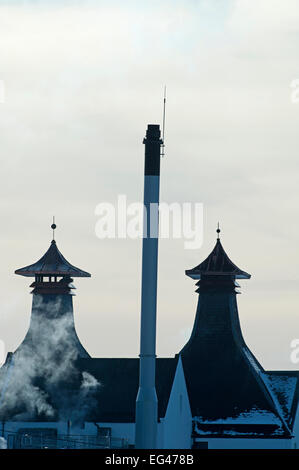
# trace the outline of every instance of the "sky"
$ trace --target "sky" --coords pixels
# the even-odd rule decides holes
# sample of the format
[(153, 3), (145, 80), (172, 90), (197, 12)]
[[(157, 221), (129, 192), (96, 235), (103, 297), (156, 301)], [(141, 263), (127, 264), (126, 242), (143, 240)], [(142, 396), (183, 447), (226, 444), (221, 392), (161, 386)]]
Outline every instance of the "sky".
[(126, 195), (129, 202), (141, 201), (143, 196), (144, 137), (147, 123), (162, 123), (163, 87), (167, 86), (165, 153), (161, 167), (161, 200), (168, 202), (201, 202), (204, 208), (203, 246), (195, 250), (186, 249), (182, 240), (161, 240), (159, 247), (157, 350), (158, 356), (172, 356), (183, 347), (191, 331), (197, 303), (194, 281), (184, 275), (185, 270), (195, 266), (207, 256), (215, 244), (217, 221), (221, 227), (221, 241), (231, 260), (253, 277), (240, 283), (242, 295), (238, 296), (240, 320), (246, 343), (266, 369), (298, 369), (290, 360), (290, 341), (299, 337), (298, 210), (298, 137), (299, 103), (292, 102), (291, 82), (299, 77), (299, 6), (297, 0), (226, 0), (100, 1), (0, 0), (0, 78), (5, 86), (5, 100), (0, 105), (0, 153), (1, 281), (0, 336), (8, 351), (14, 351), (24, 338), (29, 325), (31, 304), (30, 279), (14, 275), (14, 270), (32, 263), (42, 256), (50, 244), (52, 216), (57, 220), (56, 238), (59, 249), (71, 263), (91, 273), (91, 279), (75, 279), (77, 290), (74, 300), (76, 329), (83, 345), (93, 357), (133, 357), (138, 355), (141, 283), (141, 240), (119, 239), (99, 240), (95, 233), (95, 207), (102, 202), (116, 203), (119, 195)]

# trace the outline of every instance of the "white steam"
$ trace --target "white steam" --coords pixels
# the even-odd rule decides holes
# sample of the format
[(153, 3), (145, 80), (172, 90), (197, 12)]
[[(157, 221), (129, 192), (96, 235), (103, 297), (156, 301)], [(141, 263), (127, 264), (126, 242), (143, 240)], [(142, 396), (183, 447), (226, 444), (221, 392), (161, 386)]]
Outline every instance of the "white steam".
[(3, 449), (7, 449), (7, 441), (2, 437), (0, 437), (0, 450)]
[(63, 312), (64, 308), (61, 301), (45, 303), (42, 296), (35, 295), (34, 305), (30, 328), (24, 341), (14, 354), (10, 363), (2, 368), (0, 376), (0, 419), (28, 420), (36, 417), (57, 418), (57, 412), (60, 419), (68, 419), (73, 422), (82, 420), (96, 406), (95, 394), (100, 384), (92, 375), (85, 371), (81, 372), (78, 368), (76, 363), (82, 347), (77, 337), (74, 326), (72, 310)]

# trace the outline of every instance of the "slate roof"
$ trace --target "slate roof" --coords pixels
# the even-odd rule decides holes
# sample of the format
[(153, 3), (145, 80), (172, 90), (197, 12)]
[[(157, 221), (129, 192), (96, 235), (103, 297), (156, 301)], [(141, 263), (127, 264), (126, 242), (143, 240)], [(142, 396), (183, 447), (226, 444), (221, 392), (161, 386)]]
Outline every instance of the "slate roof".
[(274, 398), (277, 407), (287, 423), (290, 429), (293, 429), (299, 398), (299, 371), (264, 371), (263, 376), (264, 380)]
[[(204, 384), (200, 391), (195, 389), (195, 384), (189, 382), (188, 390), (193, 410), (194, 422), (193, 437), (204, 437), (233, 438), (237, 437), (266, 438), (292, 438), (299, 396), (299, 373), (295, 371), (289, 371), (277, 372), (260, 370), (260, 377), (250, 377), (250, 367), (247, 371), (238, 369), (227, 377), (227, 381), (217, 380), (211, 372), (206, 375), (206, 381), (211, 385), (221, 387), (222, 393), (211, 393), (211, 397), (207, 397), (207, 390)], [(213, 412), (207, 402), (213, 405), (219, 401), (219, 406), (215, 406)], [(220, 368), (225, 367), (221, 361)], [(226, 367), (225, 372), (229, 372)]]
[(237, 279), (248, 279), (252, 276), (244, 271), (240, 269), (230, 260), (228, 256), (224, 250), (219, 238), (217, 240), (216, 245), (208, 257), (201, 263), (197, 266), (191, 269), (185, 271), (186, 275), (194, 279), (200, 279), (204, 276), (209, 276), (213, 275), (222, 276), (232, 276)]
[(298, 391), (299, 373), (285, 373), (285, 380), (270, 387), (269, 383), (273, 378), (273, 373), (267, 372), (263, 369), (244, 343), (235, 340), (227, 334), (226, 338), (220, 339), (216, 334), (214, 340), (207, 334), (199, 335), (198, 342), (181, 351), (182, 361), (185, 374), (192, 415), (197, 418), (197, 435), (208, 435), (221, 437), (249, 435), (255, 437), (291, 437), (298, 400)]
[[(88, 372), (98, 379), (101, 385), (97, 395), (98, 405), (97, 413), (92, 417), (99, 422), (135, 422), (135, 407), (139, 381), (139, 359), (135, 358), (96, 358), (92, 359), (80, 359), (80, 369)], [(166, 411), (177, 364), (177, 358), (158, 358), (156, 362), (156, 389), (158, 400), (158, 417), (160, 418), (165, 416)]]
[[(194, 437), (246, 437), (291, 438), (298, 400), (298, 391), (299, 373), (295, 372), (266, 372), (246, 345), (242, 335), (238, 314), (234, 278), (247, 278), (251, 276), (240, 269), (230, 261), (218, 239), (216, 245), (207, 259), (193, 269), (185, 272), (191, 277), (199, 280), (199, 300), (193, 329), (190, 339), (180, 352), (183, 366), (194, 424)], [(226, 280), (225, 276), (230, 276), (230, 280)]]
[(54, 239), (53, 239), (49, 248), (45, 254), (35, 263), (31, 265), (16, 270), (15, 273), (16, 274), (29, 277), (33, 277), (37, 274), (42, 275), (52, 275), (63, 276), (67, 275), (73, 277), (90, 277), (90, 274), (74, 266), (67, 261), (59, 250)]
[[(76, 367), (78, 371), (87, 372), (97, 379), (100, 385), (97, 390), (96, 395), (91, 398), (93, 402), (91, 407), (86, 407), (85, 421), (103, 423), (131, 423), (135, 422), (135, 407), (139, 381), (139, 359), (135, 358), (79, 358), (76, 362)], [(158, 415), (159, 419), (165, 416), (176, 368), (177, 362), (177, 358), (158, 358), (156, 364), (156, 388), (158, 400)], [(13, 354), (9, 353), (6, 363), (0, 370), (0, 417), (1, 415), (1, 403), (4, 403), (8, 384), (14, 380)], [(28, 421), (59, 421), (59, 413), (53, 417), (48, 418), (45, 416), (32, 416)], [(80, 384), (79, 377), (75, 377), (72, 383), (68, 386), (69, 397), (74, 396), (69, 390), (79, 389)], [(25, 413), (25, 409), (20, 408), (17, 410), (13, 410), (11, 416), (5, 416), (5, 420), (13, 420), (15, 414)], [(38, 386), (47, 393), (50, 402), (52, 406), (51, 395), (47, 389), (42, 387), (42, 381), (38, 382)], [(57, 391), (62, 394), (64, 390), (60, 383), (57, 390), (52, 388), (52, 392), (57, 396)]]

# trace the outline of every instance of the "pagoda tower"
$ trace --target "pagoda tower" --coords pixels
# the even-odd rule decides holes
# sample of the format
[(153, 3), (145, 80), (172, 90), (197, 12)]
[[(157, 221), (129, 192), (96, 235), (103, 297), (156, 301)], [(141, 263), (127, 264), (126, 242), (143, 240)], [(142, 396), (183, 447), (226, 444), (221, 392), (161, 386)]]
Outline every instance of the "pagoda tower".
[(30, 326), (25, 338), (17, 351), (28, 348), (37, 353), (43, 346), (43, 338), (49, 334), (58, 337), (64, 335), (61, 344), (67, 344), (77, 357), (90, 357), (82, 345), (78, 337), (75, 329), (73, 313), (73, 291), (75, 288), (72, 283), (74, 277), (90, 277), (90, 274), (74, 266), (67, 261), (59, 250), (54, 237), (54, 232), (56, 225), (53, 220), (51, 227), (53, 231), (53, 238), (49, 248), (43, 256), (35, 263), (25, 267), (16, 270), (15, 274), (21, 275), (27, 277), (35, 277), (34, 282), (29, 286), (33, 288), (32, 309)]
[(82, 345), (76, 333), (73, 314), (73, 292), (75, 288), (72, 283), (74, 277), (90, 277), (90, 274), (74, 266), (67, 261), (58, 249), (54, 236), (55, 224), (53, 220), (53, 238), (49, 248), (43, 256), (35, 263), (15, 271), (16, 274), (34, 278), (32, 294), (32, 309), (29, 329), (23, 341), (15, 351), (8, 353), (5, 364), (0, 368), (0, 418), (3, 422), (12, 421), (31, 421), (35, 422), (44, 421), (61, 421), (67, 423), (82, 424), (97, 407), (95, 396), (99, 383), (93, 376), (80, 366), (81, 361), (92, 360)]
[(220, 230), (218, 225), (216, 245), (208, 257), (199, 265), (186, 271), (186, 275), (197, 281), (198, 304), (192, 333), (189, 340), (180, 352), (184, 370), (193, 419), (195, 425), (194, 432), (196, 437), (273, 437), (290, 437), (290, 423), (285, 417), (278, 399), (271, 389), (272, 374), (265, 371), (246, 345), (242, 335), (239, 319), (236, 295), (237, 280), (251, 278), (250, 274), (238, 268), (229, 258), (224, 250), (219, 237)]

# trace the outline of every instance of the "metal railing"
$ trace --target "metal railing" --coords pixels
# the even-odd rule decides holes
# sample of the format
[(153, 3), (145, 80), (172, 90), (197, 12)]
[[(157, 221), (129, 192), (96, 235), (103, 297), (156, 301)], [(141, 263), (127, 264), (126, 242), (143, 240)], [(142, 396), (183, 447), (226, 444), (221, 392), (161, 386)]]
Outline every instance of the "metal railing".
[(8, 432), (6, 436), (7, 444), (7, 449), (81, 449), (112, 448), (117, 449), (128, 448), (130, 442), (125, 438), (115, 438), (108, 436), (107, 437), (87, 435), (78, 435), (58, 434), (57, 437), (50, 436), (50, 437), (42, 433), (34, 433), (19, 434), (16, 432), (12, 433)]

